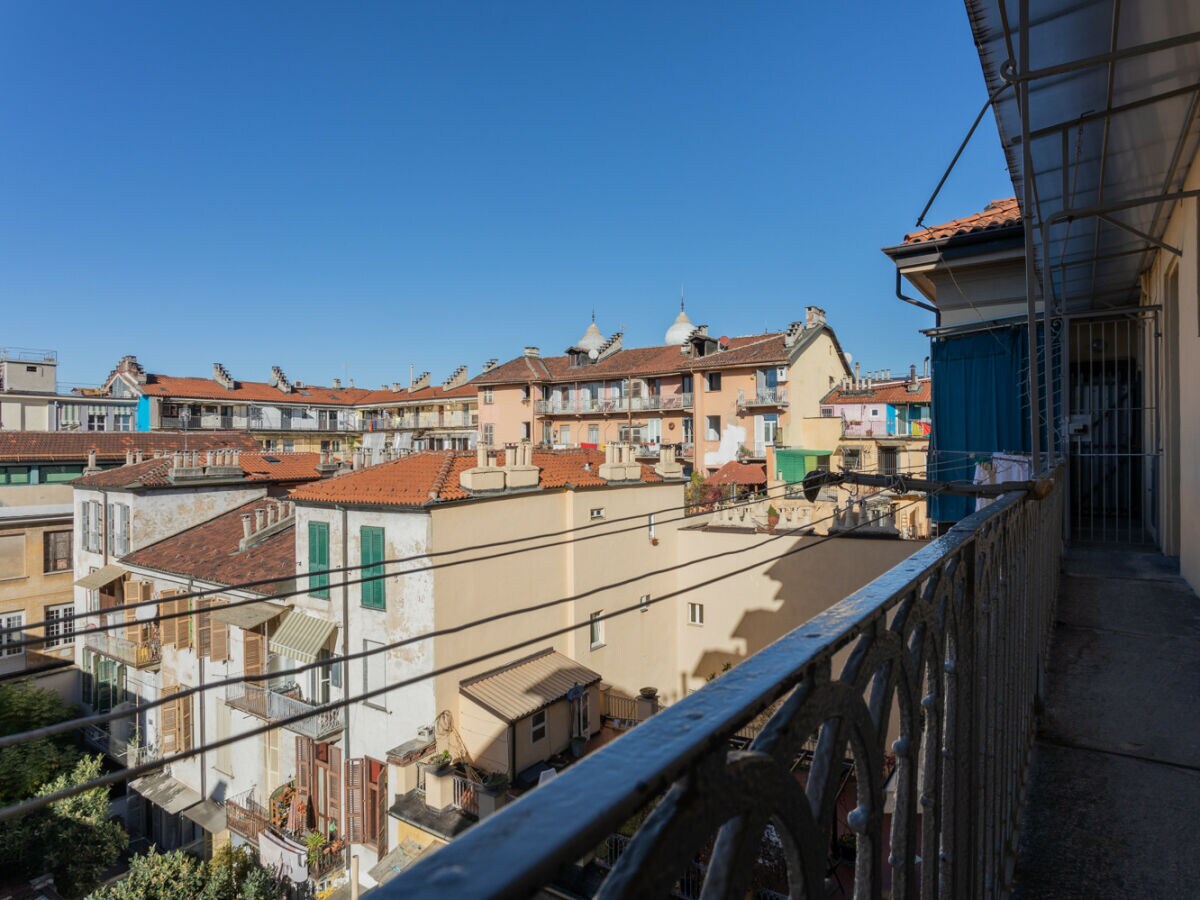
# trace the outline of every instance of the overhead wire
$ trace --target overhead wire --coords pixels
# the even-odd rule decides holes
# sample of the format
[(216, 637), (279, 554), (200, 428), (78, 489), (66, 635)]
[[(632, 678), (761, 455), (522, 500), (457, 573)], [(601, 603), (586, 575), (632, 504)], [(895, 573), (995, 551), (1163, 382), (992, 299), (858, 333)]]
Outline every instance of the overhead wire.
[[(603, 621), (631, 613), (747, 572), (764, 565), (823, 544), (842, 535), (826, 535), (809, 543), (796, 546), (780, 554), (710, 578), (696, 584), (626, 606), (585, 621), (561, 627), (522, 641), (406, 679), (277, 719), (266, 725), (210, 742), (204, 742), (200, 746), (92, 779), (39, 796), (27, 799), (0, 809), (0, 822), (15, 818), (91, 789), (124, 781), (167, 765), (279, 729), (322, 713), (349, 707), (389, 692), (459, 670), (529, 646), (591, 625), (592, 621)], [(847, 529), (846, 533), (853, 532), (885, 516), (881, 514), (872, 520), (866, 519)], [(925, 501), (915, 500), (905, 504), (903, 508)], [(347, 659), (366, 654), (354, 654), (342, 658)], [(29, 733), (36, 737), (41, 736), (40, 731)], [(181, 692), (168, 698), (174, 700)]]

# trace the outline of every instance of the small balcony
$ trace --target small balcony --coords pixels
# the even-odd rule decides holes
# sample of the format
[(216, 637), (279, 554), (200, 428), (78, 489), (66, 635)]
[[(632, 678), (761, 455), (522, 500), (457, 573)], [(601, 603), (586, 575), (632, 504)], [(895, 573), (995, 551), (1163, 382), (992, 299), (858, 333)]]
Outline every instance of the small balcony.
[(737, 405), (739, 409), (772, 408), (788, 407), (788, 391), (786, 387), (768, 388), (759, 388), (754, 394), (748, 394), (742, 390), (738, 390)]
[(84, 739), (89, 745), (125, 767), (133, 767), (160, 759), (162, 754), (154, 744), (141, 744), (136, 738), (127, 740), (114, 737), (107, 728), (117, 723), (107, 723), (107, 726), (87, 726), (84, 730)]
[[(226, 686), (225, 702), (230, 706), (269, 722), (276, 722), (313, 711), (315, 706), (297, 697), (298, 690), (293, 686), (270, 687), (253, 683), (239, 683)], [(315, 740), (323, 740), (342, 731), (344, 724), (344, 708), (317, 711), (310, 716), (284, 724), (287, 729)]]
[(269, 832), (282, 844), (305, 857), (308, 880), (318, 882), (345, 867), (344, 843), (324, 844), (320, 850), (309, 851), (308, 836), (313, 833), (306, 823), (298, 822), (297, 809), (290, 799), (296, 794), (291, 784), (282, 786), (273, 793), (266, 806), (259, 801), (256, 788), (252, 788), (226, 799), (225, 806), (228, 828), (256, 846), (262, 832)]
[(157, 667), (161, 661), (161, 648), (157, 635), (156, 626), (150, 626), (154, 636), (146, 640), (133, 641), (110, 632), (90, 634), (85, 635), (85, 646), (94, 652), (125, 663), (138, 669), (147, 669)]
[(889, 424), (876, 420), (855, 420), (843, 419), (842, 438), (863, 438), (928, 439), (931, 427), (931, 420), (927, 419), (912, 420)]

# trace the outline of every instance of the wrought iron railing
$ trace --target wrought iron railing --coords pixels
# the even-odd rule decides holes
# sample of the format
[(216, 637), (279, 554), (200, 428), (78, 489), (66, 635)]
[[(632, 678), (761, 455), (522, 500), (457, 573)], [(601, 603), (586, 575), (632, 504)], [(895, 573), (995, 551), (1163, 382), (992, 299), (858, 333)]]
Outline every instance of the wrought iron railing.
[(788, 393), (785, 387), (777, 388), (759, 388), (752, 394), (748, 394), (743, 390), (738, 390), (737, 401), (738, 407), (764, 406), (783, 406), (788, 404)]
[[(260, 684), (244, 682), (226, 685), (225, 700), (228, 705), (267, 721), (275, 721), (302, 713), (313, 708), (312, 704)], [(344, 711), (342, 707), (318, 711), (306, 718), (289, 723), (285, 728), (318, 741), (342, 730), (344, 726)]]
[[(792, 897), (825, 897), (827, 877), (839, 867), (830, 857), (836, 834), (854, 837), (853, 896), (878, 898), (886, 888), (895, 897), (992, 897), (1006, 893), (1035, 726), (1035, 704), (1053, 619), (1061, 548), (1062, 490), (1058, 483), (1042, 501), (1016, 492), (979, 511), (884, 575), (697, 691), (566, 770), (378, 889), (381, 898), (516, 896), (534, 894), (567, 866), (600, 846), (638, 811), (654, 806), (600, 888), (605, 897), (666, 896), (699, 858), (706, 865), (705, 896), (744, 897), (756, 882), (762, 836), (769, 826), (780, 839), (788, 892)], [(745, 750), (730, 750), (731, 738), (776, 702), (778, 706)], [(854, 809), (839, 812), (838, 798), (850, 794)]]

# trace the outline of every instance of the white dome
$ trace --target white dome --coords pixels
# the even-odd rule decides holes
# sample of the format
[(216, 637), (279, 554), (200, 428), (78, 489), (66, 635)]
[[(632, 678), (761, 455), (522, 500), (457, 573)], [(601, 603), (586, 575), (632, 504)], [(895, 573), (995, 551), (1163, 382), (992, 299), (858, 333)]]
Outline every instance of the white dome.
[(666, 333), (665, 338), (665, 344), (670, 345), (681, 345), (685, 343), (687, 339), (694, 329), (694, 326), (684, 311), (682, 301), (680, 312)]
[(583, 336), (576, 342), (576, 347), (588, 351), (594, 350), (599, 351), (605, 344), (607, 340), (597, 326), (593, 320), (589, 325)]

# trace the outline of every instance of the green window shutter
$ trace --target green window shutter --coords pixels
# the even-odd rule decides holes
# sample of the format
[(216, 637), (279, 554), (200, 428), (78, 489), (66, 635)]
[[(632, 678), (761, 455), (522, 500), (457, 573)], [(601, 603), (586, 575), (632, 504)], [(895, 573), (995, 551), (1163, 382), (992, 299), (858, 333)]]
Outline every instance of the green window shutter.
[[(384, 567), (382, 563), (384, 556), (384, 529), (378, 527), (362, 526), (360, 530), (361, 556), (362, 569), (360, 577), (365, 579), (384, 574)], [(385, 592), (383, 579), (362, 582), (362, 605), (370, 608), (385, 609)]]
[(321, 573), (309, 576), (309, 593), (316, 597), (324, 599), (329, 599), (329, 575), (326, 571), (329, 566), (329, 543), (328, 524), (323, 522), (310, 522), (308, 526), (308, 563), (309, 571)]

